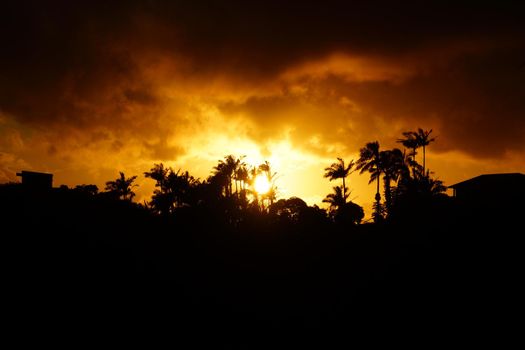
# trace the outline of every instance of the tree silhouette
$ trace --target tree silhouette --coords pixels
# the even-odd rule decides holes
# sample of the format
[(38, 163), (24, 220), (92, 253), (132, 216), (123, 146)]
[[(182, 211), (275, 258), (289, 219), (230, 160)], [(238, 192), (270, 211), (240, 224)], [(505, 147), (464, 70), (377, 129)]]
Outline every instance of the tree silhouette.
[(167, 176), (170, 172), (170, 168), (165, 168), (163, 164), (161, 163), (159, 164), (154, 164), (153, 168), (148, 172), (144, 173), (145, 177), (150, 178), (156, 181), (156, 187), (158, 187), (163, 190), (165, 190), (167, 182)]
[(322, 201), (329, 204), (329, 216), (337, 223), (355, 225), (359, 224), (364, 217), (364, 212), (362, 207), (351, 201), (347, 202), (347, 199), (349, 195), (348, 193), (344, 193), (341, 185), (333, 187), (334, 192), (327, 195)]
[(329, 205), (330, 211), (333, 211), (338, 209), (344, 206), (349, 195), (345, 192), (344, 191), (342, 186), (334, 186), (333, 189), (334, 192), (329, 194), (324, 198), (322, 202), (324, 203), (328, 203)]
[(419, 127), (417, 131), (413, 131), (403, 132), (404, 139), (398, 139), (397, 141), (403, 144), (404, 146), (413, 150), (412, 154), (415, 161), (416, 149), (422, 146), (423, 150), (423, 174), (426, 174), (426, 148), (431, 142), (435, 141), (435, 138), (430, 138), (430, 134), (432, 133), (432, 128), (428, 131), (421, 129)]
[(262, 195), (262, 202), (264, 205), (264, 199), (267, 199), (269, 202), (269, 206), (271, 206), (275, 200), (277, 196), (277, 188), (275, 184), (276, 177), (277, 173), (272, 171), (270, 163), (266, 160), (264, 163), (259, 165), (258, 170), (258, 174), (262, 174), (266, 177), (269, 184), (270, 184), (270, 188), (268, 192)]
[(379, 223), (383, 222), (386, 214), (386, 211), (384, 205), (380, 202), (377, 201), (373, 203), (372, 208), (372, 217), (375, 223)]
[(419, 146), (423, 148), (423, 173), (426, 174), (426, 146), (428, 146), (431, 142), (435, 141), (435, 138), (430, 138), (430, 134), (432, 133), (432, 128), (428, 131), (424, 131), (423, 129), (419, 128), (418, 127), (418, 131), (414, 133), (415, 139), (416, 139)]
[(363, 208), (354, 202), (350, 201), (350, 202), (344, 204), (344, 206), (340, 208), (336, 213), (334, 220), (337, 222), (345, 224), (356, 225), (360, 224), (364, 216), (364, 212)]
[(146, 178), (150, 178), (156, 181), (154, 193), (151, 200), (150, 204), (152, 209), (156, 212), (160, 214), (169, 214), (172, 210), (174, 201), (170, 192), (169, 194), (167, 177), (171, 170), (170, 168), (165, 168), (161, 162), (160, 164), (154, 164), (154, 166), (149, 172), (145, 172), (144, 174)]
[(381, 196), (379, 191), (380, 187), (380, 176), (382, 172), (380, 154), (380, 146), (378, 141), (366, 143), (366, 146), (360, 149), (360, 157), (356, 164), (356, 170), (360, 170), (360, 174), (363, 174), (365, 172), (370, 172), (370, 177), (369, 184), (377, 180), (377, 188), (375, 197), (376, 203), (376, 207), (379, 211), (380, 206)]
[(248, 170), (246, 164), (242, 161), (237, 168), (235, 173), (235, 177), (236, 181), (239, 181), (239, 185), (241, 193), (243, 192), (241, 191), (246, 191), (246, 187), (248, 182), (249, 176)]
[(88, 195), (94, 196), (98, 194), (98, 190), (99, 190), (97, 186), (92, 184), (87, 185), (83, 184), (84, 185), (77, 185), (74, 189), (76, 192)]
[(401, 215), (409, 213), (417, 212), (421, 210), (421, 205), (429, 202), (438, 197), (443, 196), (447, 188), (441, 180), (432, 178), (429, 171), (423, 173), (421, 169), (416, 169), (413, 176), (401, 176), (397, 186), (393, 191), (393, 196), (392, 201), (393, 205), (392, 210)]
[(247, 186), (249, 182), (249, 172), (247, 166), (244, 162), (241, 162), (238, 167), (234, 175), (236, 180), (239, 184), (239, 193), (238, 197), (241, 208), (246, 208), (248, 204), (247, 195)]
[(233, 187), (232, 182), (235, 178), (236, 172), (241, 162), (240, 158), (236, 158), (232, 155), (227, 155), (223, 160), (219, 160), (218, 165), (214, 167), (214, 176), (217, 176), (218, 178), (222, 178), (222, 182), (224, 187), (225, 196), (228, 197), (232, 196), (233, 192)]
[(444, 185), (442, 181), (438, 179), (434, 179), (430, 177), (430, 172), (428, 169), (425, 174), (420, 172), (416, 173), (416, 177), (412, 179), (413, 186), (417, 191), (420, 195), (427, 196), (436, 196), (443, 193), (448, 189)]
[(176, 207), (180, 207), (191, 204), (192, 200), (191, 195), (191, 191), (193, 186), (199, 182), (186, 171), (182, 172), (179, 170), (176, 172), (170, 169), (171, 170), (167, 177), (167, 187), (169, 191), (173, 194), (173, 198), (175, 202)]
[(396, 148), (392, 150), (381, 151), (379, 155), (381, 165), (380, 167), (383, 173), (384, 188), (385, 196), (385, 205), (387, 213), (391, 213), (392, 203), (391, 181), (397, 181), (399, 177), (407, 172), (407, 168), (405, 163), (405, 159), (401, 150)]
[(165, 168), (161, 162), (160, 164), (154, 164), (154, 167), (148, 172), (144, 172), (145, 178), (150, 178), (156, 181), (156, 188), (152, 197), (151, 204), (152, 208), (157, 212), (161, 214), (166, 214), (173, 213), (175, 208), (197, 203), (197, 199), (193, 197), (192, 192), (193, 188), (200, 182), (188, 173), (188, 171), (182, 172), (179, 170), (175, 172), (172, 168)]
[(294, 222), (298, 222), (309, 206), (301, 199), (297, 197), (292, 197), (288, 199), (281, 199), (276, 202), (269, 207), (269, 214), (273, 215), (285, 220)]
[(255, 181), (259, 173), (258, 167), (253, 166), (249, 168), (247, 168), (247, 182), (248, 188), (246, 192), (250, 193), (252, 197), (252, 200), (251, 205), (255, 208), (260, 209), (259, 204), (259, 198), (258, 194), (254, 189), (254, 187)]
[(113, 181), (106, 182), (105, 190), (113, 194), (122, 199), (131, 201), (135, 194), (132, 190), (133, 187), (139, 186), (133, 183), (138, 176), (133, 176), (129, 178), (126, 178), (124, 172), (119, 172), (120, 177)]
[(269, 183), (271, 184), (270, 188), (267, 193), (264, 194), (263, 197), (264, 198), (269, 202), (269, 206), (271, 206), (277, 198), (277, 185), (276, 187), (273, 183)]
[(414, 132), (408, 131), (409, 132), (404, 132), (402, 133), (404, 137), (397, 140), (398, 143), (402, 143), (404, 147), (408, 148), (408, 149), (412, 150), (411, 154), (408, 156), (411, 156), (414, 161), (416, 156), (416, 151), (419, 146), (418, 140), (416, 138), (414, 134)]
[[(345, 168), (345, 161), (341, 158), (337, 158), (338, 162), (333, 164), (329, 167), (325, 168), (325, 172), (324, 177), (329, 179), (331, 181), (341, 178), (342, 180), (343, 193), (346, 194), (346, 189), (345, 178), (349, 176), (354, 165), (354, 161), (352, 159), (349, 163)], [(346, 203), (346, 198), (343, 197)]]

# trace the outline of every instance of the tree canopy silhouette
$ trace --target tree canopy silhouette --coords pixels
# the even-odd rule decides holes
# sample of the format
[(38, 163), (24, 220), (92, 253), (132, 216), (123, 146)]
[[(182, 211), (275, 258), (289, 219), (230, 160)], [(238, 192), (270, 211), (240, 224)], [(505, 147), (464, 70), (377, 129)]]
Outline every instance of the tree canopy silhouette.
[(380, 177), (383, 170), (382, 167), (380, 155), (380, 146), (378, 141), (376, 141), (367, 143), (364, 147), (360, 149), (360, 157), (356, 164), (356, 169), (360, 171), (360, 175), (366, 172), (370, 173), (370, 177), (369, 184), (377, 180), (377, 188), (375, 198), (375, 209), (374, 211), (379, 219), (381, 208), (381, 197), (379, 189), (380, 189)]
[(344, 191), (342, 187), (343, 186), (334, 186), (333, 189), (333, 193), (328, 194), (323, 200), (323, 203), (328, 203), (330, 211), (335, 211), (344, 206), (349, 195), (349, 194)]
[(432, 133), (432, 129), (427, 131), (419, 127), (417, 131), (413, 131), (403, 132), (404, 138), (399, 139), (396, 141), (403, 144), (407, 148), (412, 149), (412, 156), (415, 162), (416, 152), (417, 148), (423, 147), (423, 161), (422, 170), (424, 175), (426, 171), (426, 148), (430, 143), (435, 141), (437, 138), (430, 138), (430, 134)]
[(126, 178), (124, 172), (119, 172), (120, 177), (113, 181), (106, 182), (105, 190), (114, 195), (118, 198), (125, 200), (131, 201), (135, 195), (132, 189), (133, 187), (137, 187), (138, 185), (132, 183), (136, 180), (137, 176), (133, 176), (129, 178)]
[(383, 174), (385, 201), (386, 212), (390, 214), (392, 203), (391, 182), (394, 181), (396, 182), (401, 175), (406, 173), (407, 168), (405, 163), (405, 159), (402, 152), (399, 149), (395, 148), (396, 149), (381, 151), (379, 155), (380, 168)]
[(188, 171), (181, 172), (181, 170), (175, 171), (171, 168), (165, 168), (161, 162), (160, 164), (154, 164), (154, 167), (148, 172), (144, 172), (145, 178), (150, 178), (156, 181), (154, 193), (150, 204), (154, 211), (161, 214), (168, 214), (173, 213), (176, 208), (188, 205), (195, 204), (197, 199), (194, 196), (194, 188), (200, 184), (199, 180), (190, 175)]
[(330, 167), (325, 168), (325, 172), (324, 177), (329, 179), (331, 181), (338, 179), (342, 179), (342, 191), (343, 195), (342, 198), (346, 204), (346, 196), (347, 190), (345, 180), (351, 173), (355, 161), (351, 160), (346, 167), (343, 158), (338, 158), (338, 163), (332, 163)]

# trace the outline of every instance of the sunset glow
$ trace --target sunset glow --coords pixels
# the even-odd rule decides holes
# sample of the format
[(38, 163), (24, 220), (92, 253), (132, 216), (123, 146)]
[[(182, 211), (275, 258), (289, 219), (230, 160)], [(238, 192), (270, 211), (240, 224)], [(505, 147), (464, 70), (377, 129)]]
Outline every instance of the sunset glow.
[(291, 348), (348, 348), (361, 333), (390, 342), (392, 334), (407, 341), (473, 344), (505, 341), (519, 325), (511, 316), (524, 299), (515, 285), (523, 272), (519, 266), (525, 202), (525, 1), (201, 0), (35, 0), (2, 2), (0, 9), (0, 215), (7, 272), (2, 277), (10, 329), (17, 341), (63, 340), (69, 333), (79, 339), (113, 335), (125, 340), (118, 328), (134, 330), (133, 334), (164, 333), (177, 348), (272, 348), (285, 343)]
[[(487, 9), (467, 8), (471, 21), (466, 25), (463, 10), (451, 11), (438, 7), (418, 17), (409, 3), (395, 7), (366, 5), (358, 12), (348, 4), (306, 6), (296, 13), (287, 7), (245, 3), (224, 4), (219, 12), (181, 4), (156, 2), (146, 7), (116, 4), (98, 9), (98, 5), (34, 5), (35, 9), (4, 9), (3, 15), (14, 19), (21, 10), (31, 18), (22, 26), (5, 20), (2, 32), (20, 36), (6, 38), (0, 68), (0, 182), (17, 181), (16, 172), (25, 169), (53, 173), (56, 185), (96, 184), (100, 188), (121, 171), (138, 176), (137, 202), (150, 200), (154, 183), (140, 176), (157, 162), (186, 171), (205, 181), (218, 161), (231, 153), (254, 168), (267, 160), (276, 174), (278, 198), (300, 197), (311, 205), (320, 204), (335, 184), (323, 178), (323, 169), (339, 157), (357, 160), (360, 148), (370, 141), (380, 141), (382, 149), (401, 147), (396, 141), (404, 131), (418, 128), (431, 129), (438, 140), (426, 149), (427, 167), (448, 185), (482, 173), (525, 172), (525, 149), (523, 44), (513, 32), (523, 23), (506, 18), (507, 10), (491, 9), (491, 36), (487, 36), (487, 21), (480, 20)], [(347, 180), (352, 197), (369, 212), (376, 192), (366, 177), (353, 172)], [(270, 35), (265, 28), (278, 28), (279, 36)], [(388, 23), (376, 21), (387, 13)], [(308, 36), (301, 28), (312, 28)], [(418, 30), (404, 30), (413, 24)], [(319, 19), (313, 28), (311, 18)]]
[(261, 195), (268, 193), (271, 188), (271, 184), (270, 183), (265, 175), (258, 175), (255, 180), (254, 183), (254, 188), (257, 193)]

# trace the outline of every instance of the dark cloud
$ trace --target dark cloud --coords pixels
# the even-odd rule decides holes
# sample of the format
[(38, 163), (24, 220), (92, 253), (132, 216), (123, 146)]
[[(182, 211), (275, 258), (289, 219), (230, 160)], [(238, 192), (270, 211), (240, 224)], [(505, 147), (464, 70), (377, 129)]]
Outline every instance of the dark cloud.
[(185, 153), (184, 149), (181, 147), (169, 145), (165, 139), (162, 139), (156, 142), (144, 142), (144, 156), (148, 159), (169, 161), (174, 160), (179, 156)]
[(439, 141), (432, 148), (437, 151), (461, 150), (477, 157), (486, 158), (500, 157), (513, 150), (525, 150), (525, 87), (522, 83), (525, 77), (525, 69), (521, 63), (525, 56), (525, 49), (505, 48), (484, 49), (481, 53), (462, 55), (450, 61), (437, 64), (425, 72), (412, 75), (399, 82), (381, 79), (364, 81), (349, 80), (343, 76), (330, 74), (319, 77), (298, 79), (291, 83), (301, 86), (299, 95), (291, 93), (285, 88), (273, 96), (253, 97), (238, 103), (226, 103), (222, 107), (225, 114), (250, 118), (255, 124), (254, 138), (263, 142), (279, 136), (276, 132), (292, 125), (295, 131), (295, 143), (307, 148), (309, 137), (316, 136), (325, 147), (318, 150), (324, 152), (335, 143), (343, 143), (350, 152), (369, 140), (380, 140), (390, 147), (401, 132), (417, 128), (434, 129), (434, 134), (439, 134)]
[[(262, 141), (293, 125), (292, 137), (297, 144), (308, 149), (310, 137), (318, 137), (322, 144), (341, 143), (350, 147), (409, 126), (439, 129), (439, 150), (459, 149), (481, 157), (499, 156), (506, 151), (525, 147), (524, 35), (525, 22), (516, 2), (378, 1), (203, 1), (146, 1), (18, 1), (3, 5), (0, 17), (0, 111), (24, 125), (61, 131), (63, 136), (78, 135), (67, 130), (75, 129), (86, 135), (103, 135), (120, 149), (127, 138), (139, 138), (151, 157), (169, 157), (184, 151), (168, 142), (189, 107), (182, 100), (177, 103), (161, 87), (169, 84), (184, 90), (185, 82), (193, 80), (204, 86), (218, 77), (255, 87), (276, 81), (280, 92), (254, 94), (243, 101), (220, 100), (218, 107), (226, 115), (236, 115), (251, 119), (259, 128), (248, 135)], [(351, 79), (336, 72), (320, 77), (298, 76), (285, 82), (279, 80), (283, 72), (310, 62), (321, 62), (333, 52), (411, 72), (398, 82), (389, 78)], [(295, 84), (305, 89), (303, 93), (286, 92)], [(87, 137), (85, 142), (102, 142), (100, 138)]]

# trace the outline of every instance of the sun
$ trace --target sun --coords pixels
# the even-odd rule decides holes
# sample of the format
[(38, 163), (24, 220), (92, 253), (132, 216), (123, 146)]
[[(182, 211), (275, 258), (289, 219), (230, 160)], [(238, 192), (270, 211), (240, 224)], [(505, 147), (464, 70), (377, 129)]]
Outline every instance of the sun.
[(254, 182), (254, 190), (259, 194), (265, 194), (269, 192), (271, 188), (271, 185), (266, 176), (261, 174), (257, 176)]

